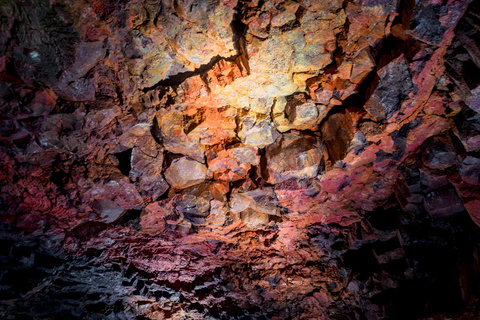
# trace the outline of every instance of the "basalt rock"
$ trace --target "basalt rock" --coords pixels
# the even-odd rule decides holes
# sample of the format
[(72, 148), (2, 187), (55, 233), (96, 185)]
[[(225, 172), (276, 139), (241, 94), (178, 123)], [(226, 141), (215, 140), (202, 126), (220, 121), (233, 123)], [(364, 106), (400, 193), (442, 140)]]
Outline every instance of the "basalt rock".
[(246, 178), (252, 166), (257, 166), (260, 162), (257, 149), (256, 148), (239, 146), (231, 149), (221, 151), (217, 154), (215, 154), (215, 158), (209, 161), (209, 168), (214, 174), (215, 180), (226, 181), (234, 181), (244, 179)]
[(389, 1), (385, 0), (221, 1), (99, 0), (85, 1), (7, 0), (0, 2), (0, 319), (479, 319), (480, 160), (480, 6), (478, 1), (449, 0)]
[(266, 151), (268, 174), (269, 174), (268, 181), (272, 183), (279, 183), (291, 177), (302, 179), (315, 177), (318, 174), (319, 170), (323, 170), (323, 155), (324, 147), (322, 141), (315, 136), (309, 136), (298, 133), (287, 133), (279, 137), (276, 142), (268, 147)]
[(373, 116), (376, 121), (382, 121), (387, 120), (393, 116), (400, 108), (401, 102), (405, 100), (409, 93), (413, 91), (413, 86), (409, 69), (408, 63), (403, 56), (389, 63), (389, 64), (378, 71), (379, 81), (378, 85), (370, 98), (365, 105), (365, 109), (369, 114)]
[(207, 175), (208, 170), (205, 166), (198, 162), (187, 158), (188, 157), (182, 157), (182, 158), (174, 160), (170, 166), (170, 167), (165, 170), (165, 178), (173, 188), (182, 189), (198, 184), (204, 181)]

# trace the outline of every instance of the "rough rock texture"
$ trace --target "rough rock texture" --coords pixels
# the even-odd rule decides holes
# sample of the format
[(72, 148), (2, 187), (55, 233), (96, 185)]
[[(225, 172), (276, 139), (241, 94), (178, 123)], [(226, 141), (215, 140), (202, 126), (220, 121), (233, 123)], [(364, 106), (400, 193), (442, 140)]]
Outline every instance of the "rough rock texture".
[(227, 0), (207, 1), (115, 0), (3, 0), (0, 6), (0, 319), (479, 319), (480, 245), (480, 3), (469, 0), (398, 0), (268, 1)]

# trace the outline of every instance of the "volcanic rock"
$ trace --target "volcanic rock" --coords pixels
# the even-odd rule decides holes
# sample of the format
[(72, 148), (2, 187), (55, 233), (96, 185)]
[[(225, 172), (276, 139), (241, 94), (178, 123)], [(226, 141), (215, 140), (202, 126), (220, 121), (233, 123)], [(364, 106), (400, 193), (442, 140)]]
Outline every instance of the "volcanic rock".
[(158, 127), (157, 136), (167, 150), (173, 153), (182, 154), (186, 155), (195, 160), (202, 162), (204, 162), (204, 152), (201, 146), (198, 138), (194, 138), (187, 135), (184, 130), (185, 123), (184, 120), (184, 116), (182, 112), (176, 110), (168, 112), (162, 109), (157, 116), (156, 119)]
[(285, 132), (292, 129), (301, 130), (315, 130), (316, 126), (324, 119), (330, 109), (329, 107), (322, 105), (318, 105), (312, 100), (307, 100), (303, 94), (296, 94), (282, 105), (282, 101), (278, 99), (274, 110), (275, 114), (274, 119), (277, 125), (276, 129), (281, 132)]
[(131, 169), (129, 173), (129, 178), (137, 182), (142, 195), (156, 199), (166, 192), (169, 188), (162, 176), (163, 166), (163, 152), (158, 151), (152, 156), (143, 152), (144, 148), (136, 146), (132, 149), (131, 160)]
[(456, 155), (454, 147), (449, 139), (444, 137), (434, 137), (431, 141), (426, 153), (425, 164), (432, 169), (436, 169), (443, 170), (455, 164), (456, 160)]
[(113, 222), (120, 218), (126, 211), (113, 201), (110, 201), (101, 199), (95, 201), (92, 207), (100, 216), (100, 221), (108, 224)]
[(439, 217), (444, 218), (466, 210), (461, 200), (453, 186), (447, 185), (436, 189), (426, 195), (424, 200), (424, 204), (425, 208), (429, 214), (433, 217)]
[(258, 166), (260, 161), (256, 148), (248, 147), (236, 147), (234, 148), (220, 151), (215, 158), (208, 163), (210, 171), (214, 173), (214, 179), (222, 181), (234, 181), (246, 178), (247, 175), (252, 166)]
[(365, 110), (378, 121), (388, 120), (390, 118), (400, 109), (401, 103), (413, 89), (413, 85), (409, 69), (408, 63), (402, 55), (378, 71), (379, 82), (377, 87), (368, 101), (365, 106)]
[(165, 224), (165, 219), (169, 214), (169, 210), (161, 206), (157, 201), (148, 205), (145, 209), (145, 213), (142, 213), (140, 220), (140, 225), (143, 232), (150, 234), (157, 234), (164, 231), (166, 223)]
[(271, 183), (279, 183), (291, 177), (302, 179), (303, 178), (311, 178), (316, 176), (318, 172), (323, 170), (323, 157), (324, 145), (317, 137), (304, 135), (292, 132), (281, 135), (274, 144), (267, 147), (266, 152), (268, 175), (269, 173), (268, 181)]
[(210, 203), (213, 198), (212, 194), (206, 184), (201, 184), (190, 188), (186, 189), (174, 199), (174, 207), (186, 221), (196, 225), (205, 224), (205, 219), (210, 213)]
[(328, 153), (329, 158), (332, 164), (334, 164), (339, 160), (343, 159), (347, 152), (354, 134), (353, 135), (352, 119), (349, 114), (337, 113), (328, 118), (328, 120), (322, 124), (321, 130)]
[(192, 160), (187, 157), (182, 157), (173, 161), (169, 168), (165, 169), (165, 177), (169, 184), (174, 188), (178, 189), (182, 189), (201, 183), (205, 180), (207, 176), (208, 170), (204, 165), (194, 160)]
[(262, 188), (240, 193), (241, 192), (236, 193), (232, 196), (231, 207), (231, 212), (236, 213), (240, 213), (240, 219), (250, 228), (255, 229), (266, 226), (269, 221), (269, 216), (278, 216), (281, 214), (275, 194), (271, 188)]
[(479, 319), (480, 167), (480, 115), (478, 106), (480, 85), (480, 2), (469, 0), (380, 0), (224, 1), (95, 0), (87, 1), (5, 0), (0, 3), (0, 319)]
[(477, 185), (480, 181), (480, 159), (475, 157), (469, 156), (467, 156), (462, 162), (459, 168), (459, 172), (461, 177), (464, 182), (474, 185)]
[(279, 135), (277, 131), (275, 130), (271, 121), (267, 119), (256, 119), (253, 115), (249, 115), (243, 119), (242, 123), (241, 128), (238, 134), (239, 136), (245, 144), (257, 147), (258, 148), (263, 148), (273, 143)]

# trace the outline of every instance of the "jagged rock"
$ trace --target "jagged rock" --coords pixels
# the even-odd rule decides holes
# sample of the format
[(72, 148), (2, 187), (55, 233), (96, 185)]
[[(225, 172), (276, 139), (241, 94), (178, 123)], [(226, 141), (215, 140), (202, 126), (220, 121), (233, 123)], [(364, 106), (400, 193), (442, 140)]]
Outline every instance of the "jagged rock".
[(80, 223), (76, 226), (72, 228), (72, 233), (79, 239), (83, 241), (90, 239), (92, 237), (99, 232), (106, 229), (108, 225), (104, 222), (94, 221), (85, 221)]
[(33, 131), (40, 131), (44, 133), (39, 137), (38, 141), (41, 147), (50, 149), (65, 150), (74, 149), (75, 145), (70, 145), (69, 137), (67, 135), (68, 132), (81, 128), (83, 125), (83, 120), (80, 116), (72, 114), (57, 114), (45, 117), (37, 123), (38, 129)]
[[(480, 216), (478, 158), (480, 131), (478, 105), (480, 54), (478, 49), (480, 5), (477, 1), (439, 0), (225, 1), (96, 0), (88, 1), (4, 0), (0, 10), (0, 318), (131, 319), (217, 319), (244, 318), (267, 319), (375, 319), (478, 318), (478, 252)], [(53, 259), (48, 250), (58, 252), (63, 258)]]
[(103, 41), (98, 41), (96, 42), (83, 42), (78, 44), (77, 47), (75, 57), (75, 62), (70, 69), (64, 71), (60, 77), (59, 82), (53, 88), (59, 96), (72, 101), (77, 101), (94, 100), (96, 88), (95, 78), (84, 78), (85, 75), (94, 67), (97, 62), (105, 56), (106, 50)]
[(231, 210), (236, 213), (241, 212), (247, 209), (252, 209), (253, 211), (269, 215), (280, 215), (278, 205), (275, 194), (272, 189), (268, 188), (262, 189), (257, 189), (241, 193), (236, 193), (232, 201), (231, 206)]
[(228, 207), (226, 203), (214, 199), (210, 203), (210, 213), (206, 219), (206, 224), (211, 227), (211, 226), (216, 227), (221, 227), (225, 225), (227, 221), (228, 217)]
[(460, 166), (459, 171), (461, 177), (464, 182), (474, 185), (478, 185), (480, 181), (480, 159), (476, 157), (468, 156), (467, 156), (462, 162)]
[(109, 200), (100, 199), (93, 202), (92, 208), (98, 213), (100, 217), (100, 221), (108, 224), (114, 222), (120, 218), (127, 211), (121, 207), (113, 201)]
[(348, 30), (348, 38), (349, 40), (344, 48), (346, 52), (359, 52), (369, 46), (374, 47), (377, 42), (388, 34), (392, 21), (392, 16), (396, 16), (398, 12), (399, 1), (378, 1), (367, 6), (357, 2), (349, 2), (346, 7), (345, 12), (346, 16), (350, 22)]
[(292, 4), (285, 5), (285, 6), (282, 11), (278, 12), (272, 17), (271, 22), (272, 27), (280, 27), (296, 19), (296, 15), (295, 15), (299, 7), (299, 4), (295, 3), (290, 3)]
[(415, 5), (410, 23), (413, 35), (429, 43), (438, 44), (442, 40), (447, 27), (440, 22), (441, 17), (445, 15), (447, 11), (447, 7), (441, 7), (427, 0), (422, 1), (418, 1)]
[(129, 169), (127, 174), (132, 181), (137, 185), (142, 196), (149, 197), (155, 199), (161, 196), (168, 189), (168, 185), (163, 178), (162, 174), (164, 157), (163, 153), (163, 149), (155, 140), (151, 133), (152, 125), (145, 123), (139, 123), (130, 128), (128, 131), (121, 135), (120, 144), (117, 148), (120, 155), (125, 146), (127, 148), (125, 156), (129, 158), (124, 161), (129, 163), (123, 165)]
[(28, 106), (31, 111), (30, 116), (44, 116), (49, 114), (54, 108), (56, 104), (57, 97), (52, 90), (40, 90), (35, 93), (35, 96)]
[(165, 224), (165, 219), (169, 214), (169, 209), (162, 207), (157, 201), (148, 205), (145, 209), (145, 213), (142, 213), (140, 220), (140, 224), (142, 231), (148, 234), (156, 234), (164, 231), (166, 223)]
[(143, 199), (140, 195), (138, 191), (132, 183), (128, 182), (128, 179), (124, 178), (120, 178), (117, 180), (107, 180), (96, 183), (89, 187), (89, 188), (82, 196), (83, 200), (89, 202), (93, 202), (96, 200), (112, 200), (122, 208), (126, 210), (134, 209), (137, 210), (141, 208), (143, 203)]
[[(234, 46), (233, 31), (230, 26), (233, 19), (234, 9), (234, 3), (221, 3), (210, 5), (205, 3), (183, 2), (178, 4), (166, 3), (146, 6), (147, 10), (141, 13), (142, 5), (132, 4), (130, 12), (132, 21), (137, 20), (135, 24), (138, 29), (131, 36), (127, 53), (131, 59), (142, 58), (144, 64), (140, 68), (143, 77), (142, 87), (151, 87), (161, 81), (186, 72), (191, 72), (202, 65), (206, 65), (217, 56), (228, 58), (236, 53)], [(150, 26), (150, 28), (144, 28), (139, 26)], [(153, 26), (154, 22), (158, 27)]]
[(211, 193), (208, 185), (204, 184), (201, 184), (196, 186), (186, 189), (174, 199), (174, 207), (180, 214), (185, 220), (193, 224), (198, 225), (205, 224), (205, 219), (210, 213), (210, 203), (213, 199), (212, 193)]
[(202, 164), (194, 160), (189, 159), (188, 157), (182, 157), (173, 161), (169, 168), (166, 169), (165, 173), (165, 177), (169, 184), (174, 188), (179, 189), (183, 189), (203, 182), (207, 177), (208, 169)]
[(368, 74), (372, 71), (375, 66), (374, 60), (371, 55), (369, 50), (365, 49), (357, 54), (354, 59), (352, 65), (350, 76), (349, 78), (352, 83), (359, 84), (366, 78)]
[(353, 136), (352, 141), (351, 139), (349, 147), (347, 151), (347, 152), (354, 151), (354, 153), (358, 153), (362, 150), (363, 150), (366, 145), (367, 145), (367, 141), (365, 137), (361, 131), (357, 131)]
[(322, 203), (326, 200), (325, 195), (321, 194), (321, 188), (319, 182), (313, 179), (308, 180), (306, 179), (296, 179), (292, 178), (281, 183), (275, 184), (275, 193), (281, 206), (286, 208), (294, 212), (299, 212), (303, 213), (308, 212), (318, 204)]
[(321, 129), (323, 140), (328, 151), (329, 158), (332, 164), (334, 164), (339, 160), (343, 159), (347, 152), (354, 135), (352, 124), (352, 119), (349, 114), (337, 113), (332, 115), (322, 124)]
[(429, 167), (433, 169), (443, 170), (455, 164), (456, 160), (456, 153), (454, 148), (450, 140), (445, 138), (439, 137), (434, 137), (431, 141), (426, 154), (425, 160), (425, 164)]
[(434, 174), (427, 170), (420, 170), (420, 188), (421, 186), (423, 192), (425, 193), (429, 193), (433, 190), (437, 189), (446, 185), (450, 183), (449, 182), (446, 176), (438, 176)]
[(402, 102), (413, 89), (413, 84), (409, 69), (408, 63), (402, 55), (378, 71), (379, 78), (379, 82), (377, 87), (368, 101), (365, 106), (365, 110), (378, 121), (385, 121), (392, 117), (400, 108)]
[(274, 119), (277, 125), (276, 129), (282, 133), (292, 129), (301, 130), (315, 130), (316, 126), (324, 119), (330, 109), (328, 106), (322, 105), (318, 105), (312, 100), (307, 100), (303, 94), (295, 94), (287, 103), (286, 101), (285, 106), (277, 105), (276, 104), (274, 112), (276, 113)]
[(249, 109), (254, 112), (256, 113), (265, 114), (269, 114), (271, 110), (274, 103), (274, 100), (270, 97), (266, 97), (268, 98), (250, 99)]
[(213, 172), (215, 180), (228, 181), (234, 181), (246, 178), (247, 175), (252, 166), (256, 166), (259, 165), (260, 160), (256, 149), (251, 147), (236, 147), (234, 148), (220, 151), (214, 159), (208, 162), (209, 170)]
[(169, 187), (162, 176), (163, 166), (163, 152), (160, 150), (152, 155), (147, 153), (144, 148), (137, 146), (132, 149), (131, 160), (131, 169), (129, 174), (129, 178), (137, 182), (142, 195), (156, 199), (165, 193)]
[(430, 137), (440, 134), (449, 129), (449, 125), (447, 120), (441, 117), (435, 116), (426, 116), (423, 118), (418, 117), (416, 125), (408, 132), (407, 140), (405, 140), (407, 152), (413, 151), (423, 144), (425, 140)]
[(273, 143), (279, 134), (274, 128), (271, 121), (267, 119), (261, 120), (256, 119), (254, 116), (249, 115), (243, 119), (241, 129), (238, 134), (239, 136), (246, 145), (250, 145), (259, 148), (263, 148)]
[(480, 114), (467, 107), (465, 107), (460, 110), (458, 115), (455, 121), (458, 129), (454, 131), (457, 136), (461, 141), (464, 147), (468, 152), (472, 152), (480, 150)]
[(471, 96), (466, 102), (467, 104), (470, 108), (478, 113), (480, 113), (480, 85), (473, 90), (471, 92)]
[(234, 213), (240, 214), (240, 219), (250, 228), (255, 229), (266, 226), (269, 221), (269, 216), (280, 216), (280, 211), (275, 194), (271, 188), (264, 188), (262, 189), (257, 189), (241, 193), (235, 193), (232, 198), (231, 205), (231, 211)]
[(279, 137), (275, 143), (266, 149), (267, 165), (269, 175), (268, 180), (271, 183), (278, 183), (292, 177), (301, 179), (306, 178), (311, 178), (316, 176), (318, 172), (323, 170), (323, 157), (324, 145), (317, 137), (302, 135), (298, 133), (286, 133)]
[(204, 121), (198, 123), (189, 124), (190, 126), (194, 126), (194, 129), (188, 133), (188, 139), (199, 142), (201, 146), (210, 146), (215, 145), (233, 140), (236, 136), (236, 131), (237, 125), (235, 120), (237, 113), (236, 109), (228, 107), (223, 108), (208, 108), (203, 110), (199, 110), (199, 113)]
[(424, 206), (426, 211), (433, 217), (439, 218), (443, 218), (448, 217), (466, 210), (460, 197), (458, 195), (455, 189), (452, 185), (446, 185), (436, 189), (427, 194), (424, 199)]
[(182, 112), (174, 110), (169, 112), (162, 109), (156, 117), (158, 129), (154, 131), (158, 138), (166, 149), (173, 153), (188, 155), (191, 158), (200, 162), (204, 162), (204, 152), (198, 138), (188, 136), (185, 132), (185, 127), (184, 116)]

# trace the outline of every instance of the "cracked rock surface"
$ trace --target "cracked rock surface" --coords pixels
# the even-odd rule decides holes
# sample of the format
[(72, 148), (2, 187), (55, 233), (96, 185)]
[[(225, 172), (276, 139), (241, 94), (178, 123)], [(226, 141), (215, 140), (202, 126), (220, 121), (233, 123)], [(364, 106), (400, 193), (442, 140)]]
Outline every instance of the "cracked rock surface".
[(480, 249), (480, 3), (469, 0), (335, 0), (329, 1), (295, 0), (171, 0), (2, 0), (0, 10), (0, 319), (475, 319), (479, 317)]

